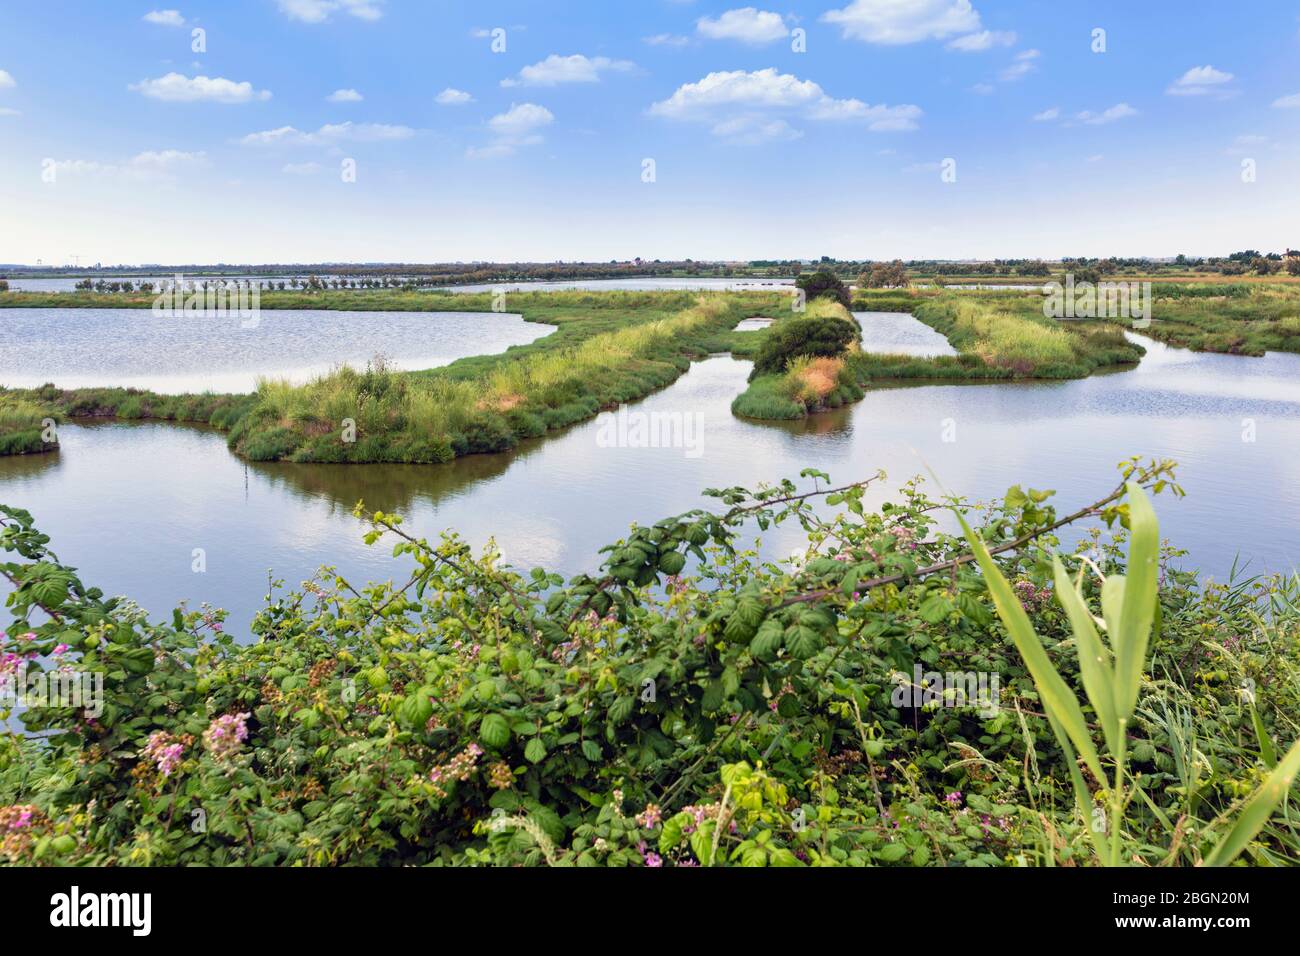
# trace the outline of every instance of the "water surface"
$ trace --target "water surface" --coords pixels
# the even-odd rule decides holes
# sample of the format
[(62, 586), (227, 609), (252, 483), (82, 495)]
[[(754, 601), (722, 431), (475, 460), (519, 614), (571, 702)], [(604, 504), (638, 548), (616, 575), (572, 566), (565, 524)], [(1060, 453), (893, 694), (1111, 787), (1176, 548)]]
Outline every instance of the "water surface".
[[(362, 526), (348, 514), (355, 501), (406, 515), (408, 528), (433, 538), (444, 528), (458, 529), (477, 545), (494, 537), (509, 561), (524, 568), (539, 565), (569, 573), (597, 567), (599, 548), (624, 534), (632, 521), (647, 523), (706, 503), (700, 489), (773, 480), (814, 465), (844, 483), (886, 468), (890, 480), (866, 495), (871, 506), (894, 497), (893, 487), (930, 467), (952, 491), (985, 500), (1018, 483), (1057, 490), (1061, 507), (1071, 510), (1105, 495), (1117, 482), (1116, 462), (1131, 454), (1177, 458), (1187, 499), (1156, 498), (1163, 534), (1191, 552), (1183, 563), (1224, 579), (1237, 553), (1251, 560), (1251, 571), (1293, 569), (1300, 555), (1300, 356), (1272, 353), (1261, 359), (1193, 353), (1143, 339), (1149, 354), (1137, 368), (1077, 381), (1021, 384), (935, 385), (874, 389), (858, 404), (797, 423), (763, 424), (732, 417), (729, 403), (744, 387), (750, 364), (720, 355), (698, 363), (674, 385), (628, 408), (632, 412), (696, 415), (702, 430), (702, 454), (694, 458), (681, 448), (608, 447), (598, 419), (525, 444), (512, 454), (469, 457), (444, 466), (248, 464), (232, 456), (218, 432), (165, 424), (67, 425), (61, 430), (62, 450), (52, 455), (0, 459), (0, 501), (32, 509), (62, 558), (80, 568), (86, 580), (164, 614), (177, 600), (208, 601), (232, 609), (235, 628), (248, 620), (266, 590), (268, 568), (293, 585), (327, 561), (354, 580), (406, 578), (409, 569), (390, 558), (388, 547), (361, 544)], [(889, 324), (873, 316), (862, 320), (880, 351), (915, 346), (925, 337), (910, 317), (898, 317), (894, 341), (884, 332)], [(799, 542), (796, 527), (770, 533), (770, 554), (785, 555)], [(206, 573), (191, 572), (195, 548), (204, 549)]]
[(33, 387), (50, 381), (62, 387), (131, 386), (169, 394), (208, 391), (236, 393), (252, 392), (260, 375), (302, 382), (344, 363), (360, 368), (381, 354), (395, 369), (423, 369), (443, 365), (462, 357), (500, 352), (511, 346), (527, 344), (555, 330), (553, 326), (525, 322), (520, 315), (488, 312), (360, 312), (317, 310), (262, 310), (254, 319), (156, 316), (148, 309), (19, 309), (0, 309), (0, 386)]

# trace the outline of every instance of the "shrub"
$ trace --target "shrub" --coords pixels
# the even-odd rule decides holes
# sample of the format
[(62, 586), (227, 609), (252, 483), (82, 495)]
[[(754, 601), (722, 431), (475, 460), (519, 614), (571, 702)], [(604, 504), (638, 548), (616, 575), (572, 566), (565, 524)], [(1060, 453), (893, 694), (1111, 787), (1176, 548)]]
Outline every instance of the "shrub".
[(802, 357), (833, 357), (843, 354), (859, 337), (859, 330), (856, 324), (848, 319), (830, 316), (808, 316), (783, 320), (769, 329), (755, 360), (750, 377), (751, 381), (760, 376), (784, 372), (791, 360)]

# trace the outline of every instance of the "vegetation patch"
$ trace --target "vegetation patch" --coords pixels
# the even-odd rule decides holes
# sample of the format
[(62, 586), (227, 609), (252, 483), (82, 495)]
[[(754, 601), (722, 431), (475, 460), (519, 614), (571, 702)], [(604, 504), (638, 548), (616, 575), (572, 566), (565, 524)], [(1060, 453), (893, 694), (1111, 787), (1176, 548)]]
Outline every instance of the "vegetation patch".
[(0, 456), (45, 453), (58, 449), (57, 430), (50, 425), (57, 425), (57, 416), (49, 407), (19, 398), (0, 388)]
[[(23, 673), (22, 688), (84, 688), (82, 698), (52, 696), (7, 718), (0, 740), (0, 861), (9, 865), (854, 866), (1296, 865), (1300, 848), (1291, 817), (1300, 747), (1292, 746), (1300, 704), (1300, 597), (1294, 577), (1202, 584), (1161, 547), (1150, 495), (1178, 491), (1172, 462), (1130, 463), (1110, 494), (1057, 511), (1051, 493), (1016, 486), (984, 509), (932, 499), (913, 481), (879, 513), (863, 506), (869, 479), (838, 487), (817, 471), (769, 486), (708, 491), (717, 506), (664, 518), (610, 545), (596, 574), (521, 573), (449, 532), (431, 543), (391, 514), (367, 514), (367, 541), (388, 546), (404, 567), (384, 583), (349, 582), (327, 569), (296, 592), (274, 584), (248, 635), (225, 632), (222, 611), (181, 609), (152, 621), (133, 603), (105, 595), (58, 559), (30, 513), (0, 505), (0, 570), (13, 584), (0, 649), (5, 674)], [(747, 546), (754, 530), (776, 523), (808, 530), (798, 559), (762, 562)], [(1076, 554), (1059, 550), (1059, 529), (1096, 520)], [(971, 524), (965, 534), (947, 535), (937, 519), (951, 505)]]

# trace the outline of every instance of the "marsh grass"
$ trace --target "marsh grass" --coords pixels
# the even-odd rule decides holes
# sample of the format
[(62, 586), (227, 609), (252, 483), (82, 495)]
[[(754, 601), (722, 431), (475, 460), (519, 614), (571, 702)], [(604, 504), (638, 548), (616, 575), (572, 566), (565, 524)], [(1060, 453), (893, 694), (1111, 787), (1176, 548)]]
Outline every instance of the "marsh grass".
[(4, 395), (0, 391), (0, 456), (49, 452), (57, 448), (57, 440), (48, 442), (44, 440), (44, 422), (54, 415), (49, 409), (27, 400)]

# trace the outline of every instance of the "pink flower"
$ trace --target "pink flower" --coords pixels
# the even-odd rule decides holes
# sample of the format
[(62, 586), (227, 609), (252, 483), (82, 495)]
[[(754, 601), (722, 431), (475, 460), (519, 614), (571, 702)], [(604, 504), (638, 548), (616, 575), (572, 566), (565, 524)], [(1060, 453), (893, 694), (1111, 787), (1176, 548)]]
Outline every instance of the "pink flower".
[(203, 737), (204, 744), (215, 759), (222, 760), (231, 756), (239, 750), (242, 743), (247, 739), (248, 733), (246, 722), (251, 715), (247, 712), (228, 714), (215, 718), (204, 732)]
[(68, 644), (60, 643), (54, 648), (52, 652), (54, 656), (59, 656), (67, 652), (70, 648)]

